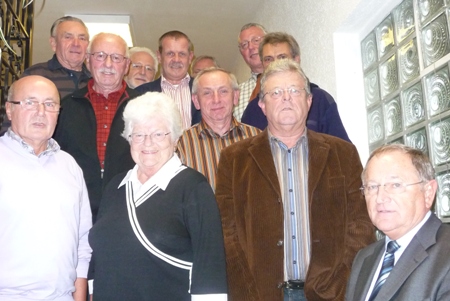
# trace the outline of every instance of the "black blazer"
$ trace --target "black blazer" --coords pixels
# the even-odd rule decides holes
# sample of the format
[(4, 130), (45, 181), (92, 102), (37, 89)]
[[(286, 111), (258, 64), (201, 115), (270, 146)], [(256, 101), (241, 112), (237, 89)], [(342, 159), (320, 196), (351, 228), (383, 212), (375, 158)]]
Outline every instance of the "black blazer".
[[(159, 77), (159, 78), (153, 81), (139, 86), (135, 88), (135, 92), (136, 90), (140, 96), (141, 95), (147, 92), (162, 92), (161, 83), (161, 77)], [(191, 99), (191, 108), (192, 120), (191, 125), (198, 124), (201, 120), (201, 111), (196, 109)], [(189, 85), (192, 94), (192, 90), (193, 78), (190, 78)]]

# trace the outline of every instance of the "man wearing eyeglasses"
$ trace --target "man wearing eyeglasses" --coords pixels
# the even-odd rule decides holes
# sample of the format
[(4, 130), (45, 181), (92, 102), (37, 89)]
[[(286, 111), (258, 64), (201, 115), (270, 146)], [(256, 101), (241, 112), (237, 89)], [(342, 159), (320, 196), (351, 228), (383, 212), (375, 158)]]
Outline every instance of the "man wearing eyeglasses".
[(431, 211), (438, 186), (434, 169), (428, 157), (419, 150), (400, 144), (392, 144), (379, 147), (370, 156), (362, 175), (363, 184), (361, 190), (365, 197), (370, 218), (375, 226), (386, 235), (383, 239), (365, 248), (358, 253), (354, 261), (347, 289), (346, 301), (375, 301), (394, 300), (399, 301), (422, 300), (450, 300), (450, 226), (442, 223)]
[(124, 78), (130, 88), (135, 88), (143, 84), (153, 81), (158, 70), (158, 62), (156, 56), (153, 51), (148, 48), (144, 47), (134, 47), (129, 50), (130, 65), (128, 73)]
[(244, 111), (251, 98), (252, 93), (257, 85), (258, 79), (257, 80), (258, 75), (262, 73), (264, 69), (258, 53), (258, 48), (260, 43), (266, 32), (265, 28), (261, 25), (256, 23), (248, 23), (243, 26), (238, 37), (238, 48), (244, 60), (251, 70), (251, 77), (246, 81), (239, 85), (240, 91), (239, 103), (235, 106), (233, 114), (238, 121), (241, 121), (241, 118)]
[(155, 81), (140, 86), (135, 90), (142, 94), (148, 92), (162, 92), (172, 98), (176, 103), (181, 115), (183, 128), (187, 129), (201, 120), (201, 112), (195, 108), (191, 98), (191, 92), (193, 80), (189, 75), (188, 71), (194, 55), (193, 47), (192, 43), (186, 34), (177, 30), (164, 33), (159, 39), (159, 45), (157, 53), (158, 60), (161, 65), (161, 76)]
[(138, 95), (133, 89), (129, 88), (123, 79), (129, 68), (129, 57), (127, 44), (120, 36), (109, 33), (101, 33), (94, 36), (88, 48), (87, 63), (93, 77), (85, 88), (78, 90), (63, 99), (61, 103), (62, 109), (54, 137), (65, 151), (73, 156), (82, 169), (88, 189), (93, 218), (95, 220), (103, 189), (110, 179), (120, 172), (128, 170), (133, 167), (134, 163), (129, 152), (129, 145), (120, 135), (124, 127), (124, 123), (121, 116), (125, 107), (129, 100)]
[(6, 113), (12, 125), (0, 140), (0, 250), (0, 300), (85, 300), (87, 288), (87, 271), (91, 256), (91, 249), (88, 242), (88, 232), (92, 225), (88, 194), (81, 169), (72, 157), (60, 149), (59, 145), (51, 137), (56, 126), (60, 105), (59, 93), (53, 82), (41, 76), (32, 75), (20, 79), (12, 84), (8, 92), (8, 100), (6, 104)]
[[(343, 125), (339, 114), (336, 102), (330, 94), (314, 83), (310, 83), (310, 87), (312, 96), (312, 101), (307, 120), (307, 127), (317, 132), (323, 133), (335, 136), (345, 140), (351, 142)], [(286, 33), (280, 32), (274, 32), (266, 34), (259, 46), (259, 55), (265, 68), (274, 60), (290, 58), (300, 64), (300, 49), (298, 44), (294, 37)], [(249, 102), (242, 115), (242, 122), (265, 130), (267, 124), (267, 119), (259, 105), (259, 95), (255, 95), (257, 96)]]
[(345, 290), (353, 259), (357, 251), (374, 240), (374, 231), (367, 214), (366, 205), (358, 189), (361, 185), (360, 175), (362, 168), (355, 145), (338, 138), (315, 132), (306, 128), (306, 121), (312, 98), (308, 79), (297, 63), (291, 60), (277, 60), (269, 65), (261, 79), (262, 97), (260, 101), (262, 109), (268, 120), (268, 126), (262, 133), (231, 145), (222, 151), (217, 174), (216, 196), (221, 214), (226, 254), (229, 296), (231, 300), (287, 301), (324, 300), (344, 300)]

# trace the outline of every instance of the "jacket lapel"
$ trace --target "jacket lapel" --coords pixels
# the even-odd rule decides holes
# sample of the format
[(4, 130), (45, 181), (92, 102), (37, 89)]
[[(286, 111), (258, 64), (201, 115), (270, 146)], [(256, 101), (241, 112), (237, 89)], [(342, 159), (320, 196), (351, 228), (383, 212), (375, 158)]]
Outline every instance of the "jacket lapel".
[(373, 252), (366, 257), (362, 263), (358, 278), (356, 282), (355, 287), (354, 300), (365, 300), (366, 297), (377, 268), (382, 256), (384, 255), (384, 239), (379, 241), (377, 246), (373, 250)]
[(280, 187), (276, 170), (271, 151), (270, 144), (268, 136), (268, 131), (266, 128), (263, 133), (259, 135), (255, 136), (248, 150), (251, 156), (252, 156), (261, 172), (269, 181), (272, 187), (279, 197), (281, 197)]
[[(312, 197), (314, 192), (318, 184), (326, 165), (328, 156), (329, 156), (330, 147), (321, 136), (310, 130), (307, 130), (308, 146), (308, 186), (309, 204), (311, 207)], [(310, 168), (310, 166), (314, 166), (314, 168)]]

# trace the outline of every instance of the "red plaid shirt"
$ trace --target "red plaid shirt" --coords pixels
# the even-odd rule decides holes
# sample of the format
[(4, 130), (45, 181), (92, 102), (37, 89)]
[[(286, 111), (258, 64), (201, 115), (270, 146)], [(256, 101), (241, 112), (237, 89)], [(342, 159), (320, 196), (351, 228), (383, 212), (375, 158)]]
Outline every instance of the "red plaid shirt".
[(126, 83), (123, 81), (121, 89), (117, 91), (110, 93), (106, 99), (103, 94), (98, 93), (93, 89), (94, 81), (92, 78), (88, 83), (88, 95), (94, 110), (96, 118), (97, 128), (97, 149), (98, 155), (102, 169), (104, 169), (104, 163), (105, 157), (106, 147), (111, 125), (116, 112), (119, 105), (119, 102), (126, 88)]

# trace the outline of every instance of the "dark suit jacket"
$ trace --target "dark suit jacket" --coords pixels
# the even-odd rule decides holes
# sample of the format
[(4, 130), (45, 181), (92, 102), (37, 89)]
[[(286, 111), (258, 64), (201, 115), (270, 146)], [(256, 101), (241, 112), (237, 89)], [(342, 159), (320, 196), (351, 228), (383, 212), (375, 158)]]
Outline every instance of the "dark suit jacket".
[[(376, 297), (375, 301), (424, 301), (439, 300), (446, 301), (450, 300), (450, 226), (443, 224), (433, 213), (410, 243), (396, 264)], [(385, 240), (383, 239), (358, 252), (355, 259), (347, 289), (346, 301), (364, 301), (368, 291), (376, 269), (384, 253)]]
[[(277, 286), (284, 281), (284, 254), (283, 241), (284, 237), (283, 206), (277, 174), (270, 147), (267, 129), (258, 135), (236, 143), (222, 150), (218, 168), (216, 196), (221, 212), (225, 243), (229, 292), (229, 301), (270, 301), (283, 300), (282, 290)], [(308, 130), (309, 159), (308, 189), (310, 212), (311, 246), (311, 259), (305, 286), (305, 293), (308, 301), (321, 300), (344, 300), (345, 290), (353, 259), (359, 249), (374, 241), (373, 227), (368, 216), (365, 202), (359, 190), (361, 183), (360, 177), (362, 168), (356, 148), (351, 144), (338, 138)]]
[(113, 119), (108, 137), (105, 156), (105, 164), (103, 177), (101, 177), (101, 167), (97, 150), (97, 121), (93, 107), (89, 98), (88, 88), (84, 87), (67, 96), (61, 100), (61, 110), (54, 135), (55, 140), (59, 143), (61, 149), (67, 152), (73, 156), (82, 169), (88, 191), (92, 213), (93, 221), (95, 221), (104, 188), (113, 177), (119, 173), (129, 170), (135, 165), (130, 153), (130, 143), (120, 135), (124, 129), (123, 112), (129, 100), (136, 97), (137, 93), (133, 90), (127, 87), (119, 101), (119, 105)]
[[(147, 92), (162, 92), (161, 83), (161, 77), (160, 77), (152, 82), (141, 85), (135, 88), (136, 91), (141, 95)], [(191, 110), (192, 118), (191, 125), (198, 124), (201, 120), (201, 114), (200, 110), (198, 110), (197, 111), (191, 99)], [(192, 93), (192, 89), (193, 79), (192, 77), (189, 82), (189, 86)]]

